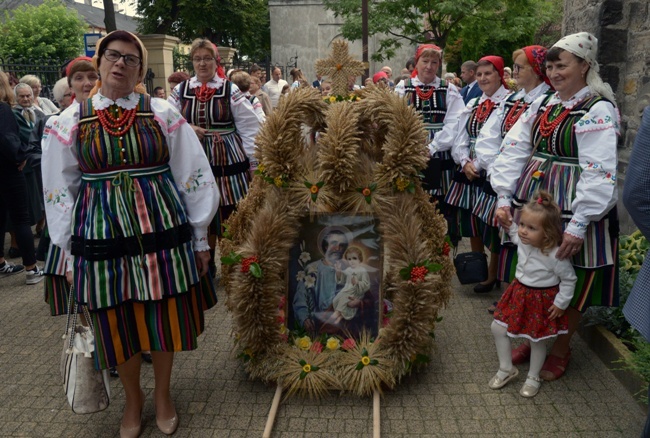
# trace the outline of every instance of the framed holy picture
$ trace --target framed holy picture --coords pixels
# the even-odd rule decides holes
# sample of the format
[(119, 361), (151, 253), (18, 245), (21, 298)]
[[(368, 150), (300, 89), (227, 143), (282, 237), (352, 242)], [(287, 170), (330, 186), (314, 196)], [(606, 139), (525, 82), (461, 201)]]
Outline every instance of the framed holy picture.
[(299, 237), (290, 252), (288, 280), (288, 328), (314, 334), (325, 334), (358, 337), (363, 330), (373, 336), (377, 336), (381, 319), (382, 243), (378, 229), (379, 220), (371, 215), (331, 214), (320, 214), (315, 216), (302, 218)]

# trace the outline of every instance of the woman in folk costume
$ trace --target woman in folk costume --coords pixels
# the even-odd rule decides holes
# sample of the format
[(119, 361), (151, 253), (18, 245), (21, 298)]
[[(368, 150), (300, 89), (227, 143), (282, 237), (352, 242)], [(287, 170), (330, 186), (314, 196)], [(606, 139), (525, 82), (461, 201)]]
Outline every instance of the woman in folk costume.
[[(498, 282), (496, 278), (500, 245), (499, 228), (491, 220), (487, 223), (480, 219), (482, 212), (475, 209), (484, 190), (491, 194), (490, 184), (486, 180), (486, 169), (481, 168), (475, 145), (479, 133), (490, 116), (509, 93), (503, 78), (503, 58), (496, 56), (485, 56), (479, 60), (476, 76), (480, 88), (483, 92), (482, 96), (469, 101), (459, 120), (455, 142), (452, 151), (452, 157), (459, 166), (445, 201), (456, 209), (456, 221), (451, 225), (458, 228), (457, 234), (464, 237), (470, 237), (472, 251), (483, 252), (484, 244), (491, 253), (488, 271), (488, 278), (474, 287), (474, 291), (478, 293), (490, 292)], [(484, 204), (485, 209), (490, 207)]]
[(224, 221), (235, 211), (237, 203), (247, 194), (252, 172), (258, 167), (254, 155), (255, 148), (254, 139), (263, 121), (257, 116), (251, 103), (235, 84), (227, 80), (220, 64), (216, 47), (208, 39), (197, 39), (192, 43), (190, 54), (195, 72), (195, 76), (177, 85), (167, 100), (179, 110), (194, 130), (202, 144), (221, 194), (221, 201), (219, 211), (210, 228), (210, 247), (214, 249), (217, 236), (221, 236)]
[[(66, 257), (63, 250), (50, 242), (48, 246), (43, 270), (45, 275), (45, 300), (49, 305), (52, 317), (68, 313), (69, 284), (66, 279)], [(74, 59), (66, 66), (66, 76), (68, 85), (71, 89), (73, 101), (70, 106), (74, 108), (70, 111), (74, 111), (79, 104), (87, 99), (98, 78), (97, 72), (91, 58), (83, 56)], [(44, 132), (51, 129), (53, 123), (58, 116), (54, 115), (48, 119)], [(45, 231), (49, 237), (49, 226)], [(81, 316), (83, 320), (83, 312)]]
[(178, 417), (169, 391), (174, 352), (195, 349), (204, 324), (204, 310), (216, 304), (215, 288), (206, 276), (209, 260), (207, 228), (218, 207), (219, 193), (212, 174), (204, 171), (209, 164), (193, 131), (176, 109), (163, 100), (150, 98), (138, 85), (147, 69), (147, 51), (135, 34), (115, 30), (99, 41), (93, 61), (101, 77), (89, 98), (56, 119), (43, 139), (44, 181), (46, 208), (52, 241), (68, 254), (69, 276), (75, 289), (75, 300), (88, 307), (95, 329), (95, 363), (98, 368), (117, 366), (126, 399), (120, 430), (121, 437), (139, 436), (145, 395), (140, 386), (141, 350), (151, 350), (155, 381), (154, 402), (157, 427), (165, 434), (172, 434), (178, 426)]
[[(554, 91), (550, 86), (550, 82), (545, 73), (545, 60), (547, 49), (541, 46), (536, 45), (524, 47), (513, 52), (514, 75), (519, 91), (510, 95), (498, 105), (497, 109), (492, 113), (481, 130), (476, 141), (477, 169), (486, 170), (488, 181), (491, 177), (491, 167), (498, 154), (503, 138), (523, 113), (537, 97), (544, 95), (550, 98)], [(498, 225), (495, 213), (497, 200), (493, 190), (484, 190), (480, 195), (473, 212), (484, 222), (492, 226)], [(497, 276), (498, 281), (509, 282), (510, 276), (502, 276), (503, 269), (513, 270), (512, 276), (516, 267), (516, 260), (512, 261), (518, 252), (514, 245), (507, 244), (501, 247)], [(504, 260), (508, 262), (508, 267), (504, 267)], [(491, 313), (494, 307), (490, 307)]]
[(442, 49), (432, 44), (422, 44), (416, 49), (415, 60), (416, 66), (409, 79), (403, 80), (396, 85), (395, 91), (398, 95), (406, 97), (409, 103), (416, 111), (422, 115), (425, 127), (429, 133), (429, 149), (431, 157), (423, 182), (423, 186), (438, 203), (438, 208), (445, 217), (449, 217), (449, 210), (444, 201), (445, 196), (449, 188), (455, 167), (451, 154), (451, 149), (456, 133), (456, 124), (460, 114), (463, 110), (464, 104), (457, 87), (436, 76), (442, 61)]
[[(562, 37), (548, 52), (546, 58), (546, 72), (556, 92), (551, 99), (540, 97), (533, 103), (504, 138), (500, 153), (492, 167), (492, 185), (498, 196), (498, 209), (505, 209), (510, 220), (513, 206), (516, 221), (519, 213), (516, 207), (527, 202), (535, 191), (541, 189), (549, 191), (562, 210), (564, 231), (563, 241), (557, 255), (559, 259), (570, 258), (578, 278), (573, 299), (568, 309), (569, 333), (558, 337), (549, 354), (540, 375), (544, 380), (555, 380), (564, 374), (570, 358), (569, 342), (581, 318), (581, 313), (590, 306), (618, 306), (618, 220), (615, 206), (618, 196), (616, 181), (617, 165), (617, 137), (619, 133), (619, 118), (612, 89), (598, 75), (599, 66), (596, 60), (598, 40), (586, 31)], [(521, 362), (528, 360), (530, 349), (523, 346), (513, 352), (513, 358)]]

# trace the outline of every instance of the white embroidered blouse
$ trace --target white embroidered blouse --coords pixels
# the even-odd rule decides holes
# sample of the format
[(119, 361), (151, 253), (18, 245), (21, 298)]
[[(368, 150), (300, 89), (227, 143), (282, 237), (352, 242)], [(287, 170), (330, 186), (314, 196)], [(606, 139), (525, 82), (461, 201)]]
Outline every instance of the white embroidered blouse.
[[(565, 232), (579, 238), (584, 238), (587, 226), (592, 221), (598, 221), (616, 204), (618, 197), (618, 190), (616, 182), (617, 166), (617, 136), (619, 132), (619, 118), (618, 111), (609, 101), (599, 101), (573, 126), (578, 146), (578, 159), (582, 174), (576, 185), (575, 196), (572, 205), (573, 216), (567, 227)], [(513, 195), (521, 175), (532, 151), (531, 130), (544, 97), (538, 97), (520, 118), (506, 136), (501, 145), (499, 154), (492, 166), (491, 184), (498, 197), (497, 208), (510, 207)], [(593, 94), (588, 87), (584, 87), (569, 100), (563, 102), (557, 93), (548, 101), (547, 106), (560, 103), (566, 108), (571, 108)]]
[[(80, 185), (82, 173), (79, 167), (76, 148), (77, 134), (80, 112), (80, 104), (73, 104), (58, 117), (49, 118), (45, 128), (42, 143), (43, 154), (42, 161), (43, 183), (45, 198), (45, 205), (49, 231), (52, 243), (63, 249), (67, 255), (68, 269), (72, 266), (70, 253), (71, 239), (72, 216)], [(209, 250), (207, 238), (207, 227), (217, 211), (220, 199), (220, 194), (211, 172), (203, 172), (207, 180), (193, 191), (184, 190), (186, 182), (191, 181), (197, 169), (209, 169), (209, 164), (202, 147), (195, 133), (178, 112), (167, 101), (160, 99), (151, 99), (151, 109), (165, 137), (169, 151), (169, 164), (173, 177), (185, 206), (189, 223), (193, 231), (193, 248), (196, 252)], [(99, 93), (92, 97), (94, 109), (105, 109), (114, 103), (124, 109), (131, 109), (137, 106), (140, 94), (134, 93), (115, 102)]]
[[(231, 83), (230, 108), (237, 132), (241, 138), (244, 149), (251, 163), (258, 163), (254, 155), (256, 148), (254, 141), (261, 125), (265, 120), (256, 113), (251, 103), (248, 99), (234, 83)], [(182, 110), (180, 96), (180, 83), (175, 88), (166, 100), (180, 112)], [(225, 80), (215, 74), (214, 78), (205, 85), (210, 88), (218, 89), (223, 85)], [(189, 89), (201, 88), (202, 83), (195, 76), (189, 79)]]
[[(484, 92), (481, 97), (471, 99), (460, 114), (453, 146), (451, 152), (454, 161), (461, 166), (461, 170), (470, 159), (469, 156), (470, 150), (470, 138), (466, 128), (465, 128), (471, 115), (477, 99), (479, 105), (486, 100), (491, 100), (497, 105), (511, 93), (502, 84), (492, 96), (487, 96)], [(476, 158), (472, 163), (477, 166)]]
[[(489, 179), (491, 172), (491, 168), (492, 164), (498, 155), (500, 146), (503, 139), (501, 136), (501, 131), (504, 119), (506, 116), (504, 101), (502, 100), (495, 111), (494, 110), (480, 131), (475, 144), (476, 158), (475, 167), (479, 170), (486, 170)], [(540, 96), (546, 93), (551, 88), (547, 83), (543, 82), (536, 87), (527, 94), (524, 89), (518, 91), (511, 99), (522, 99), (529, 105)]]
[[(456, 135), (459, 116), (463, 112), (465, 105), (458, 89), (454, 84), (447, 82), (446, 106), (447, 110), (443, 123), (443, 128), (435, 134), (434, 138), (428, 145), (431, 156), (437, 152), (443, 152), (451, 149), (453, 145)], [(441, 82), (440, 78), (436, 77), (432, 83), (424, 84), (417, 76), (410, 79), (413, 86), (428, 86), (439, 87)], [(404, 81), (400, 81), (395, 87), (395, 92), (401, 97), (405, 97), (405, 85)]]

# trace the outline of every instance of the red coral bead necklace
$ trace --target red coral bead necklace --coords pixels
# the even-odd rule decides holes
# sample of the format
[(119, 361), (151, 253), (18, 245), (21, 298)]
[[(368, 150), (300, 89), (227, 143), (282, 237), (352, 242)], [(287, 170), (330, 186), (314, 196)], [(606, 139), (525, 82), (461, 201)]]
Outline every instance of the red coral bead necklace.
[[(517, 100), (508, 113), (506, 117), (504, 127), (506, 132), (510, 131), (510, 130), (514, 125), (519, 118), (528, 107), (528, 104), (523, 101)], [(520, 102), (522, 104), (520, 109), (519, 106)]]
[(569, 114), (573, 108), (567, 108), (562, 112), (551, 122), (549, 122), (549, 117), (551, 113), (556, 109), (556, 106), (549, 106), (544, 112), (540, 118), (539, 131), (542, 137), (550, 137), (551, 135), (556, 129), (566, 118)]
[(124, 110), (121, 117), (120, 116), (114, 117), (108, 109), (100, 110), (96, 110), (99, 121), (105, 132), (106, 132), (110, 135), (117, 137), (122, 136), (125, 132), (129, 131), (133, 124), (136, 116), (136, 108), (128, 110)]

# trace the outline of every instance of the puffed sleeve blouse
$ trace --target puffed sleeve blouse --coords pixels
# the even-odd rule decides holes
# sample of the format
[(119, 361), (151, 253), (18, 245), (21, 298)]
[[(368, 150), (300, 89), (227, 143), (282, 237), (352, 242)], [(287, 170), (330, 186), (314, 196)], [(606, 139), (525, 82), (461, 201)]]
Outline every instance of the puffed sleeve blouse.
[[(46, 125), (42, 142), (43, 150), (43, 185), (46, 198), (46, 208), (49, 232), (53, 244), (65, 250), (66, 254), (70, 254), (71, 244), (71, 232), (74, 205), (77, 198), (82, 176), (75, 147), (80, 113), (80, 104), (73, 104), (57, 118), (51, 118)], [(181, 182), (190, 180), (193, 172), (197, 169), (208, 169), (209, 164), (197, 136), (178, 111), (163, 99), (151, 99), (151, 109), (166, 139), (169, 150), (169, 166), (187, 213), (188, 220), (193, 232), (193, 250), (198, 251), (209, 250), (207, 235), (207, 227), (216, 213), (220, 198), (219, 190), (214, 182), (201, 185), (194, 191), (183, 190)], [(125, 99), (119, 99), (115, 102), (97, 93), (92, 99), (95, 109), (103, 109), (114, 103), (124, 108), (132, 102), (139, 102), (139, 95), (135, 93)], [(208, 172), (204, 177), (213, 179), (212, 173)], [(55, 202), (47, 202), (49, 196)]]
[[(600, 220), (617, 202), (618, 194), (616, 181), (617, 167), (617, 137), (619, 133), (619, 113), (612, 103), (603, 100), (598, 102), (573, 126), (578, 146), (578, 158), (581, 174), (576, 186), (576, 192), (572, 207), (573, 216), (565, 231), (575, 237), (584, 238), (588, 222)], [(513, 194), (532, 151), (531, 130), (545, 98), (541, 95), (525, 112), (505, 137), (500, 148), (500, 152), (493, 165), (491, 181), (492, 187), (498, 196), (497, 208), (510, 207)], [(572, 108), (593, 93), (587, 85), (568, 101), (562, 101), (557, 93), (546, 103), (545, 107), (560, 104), (565, 108)]]

